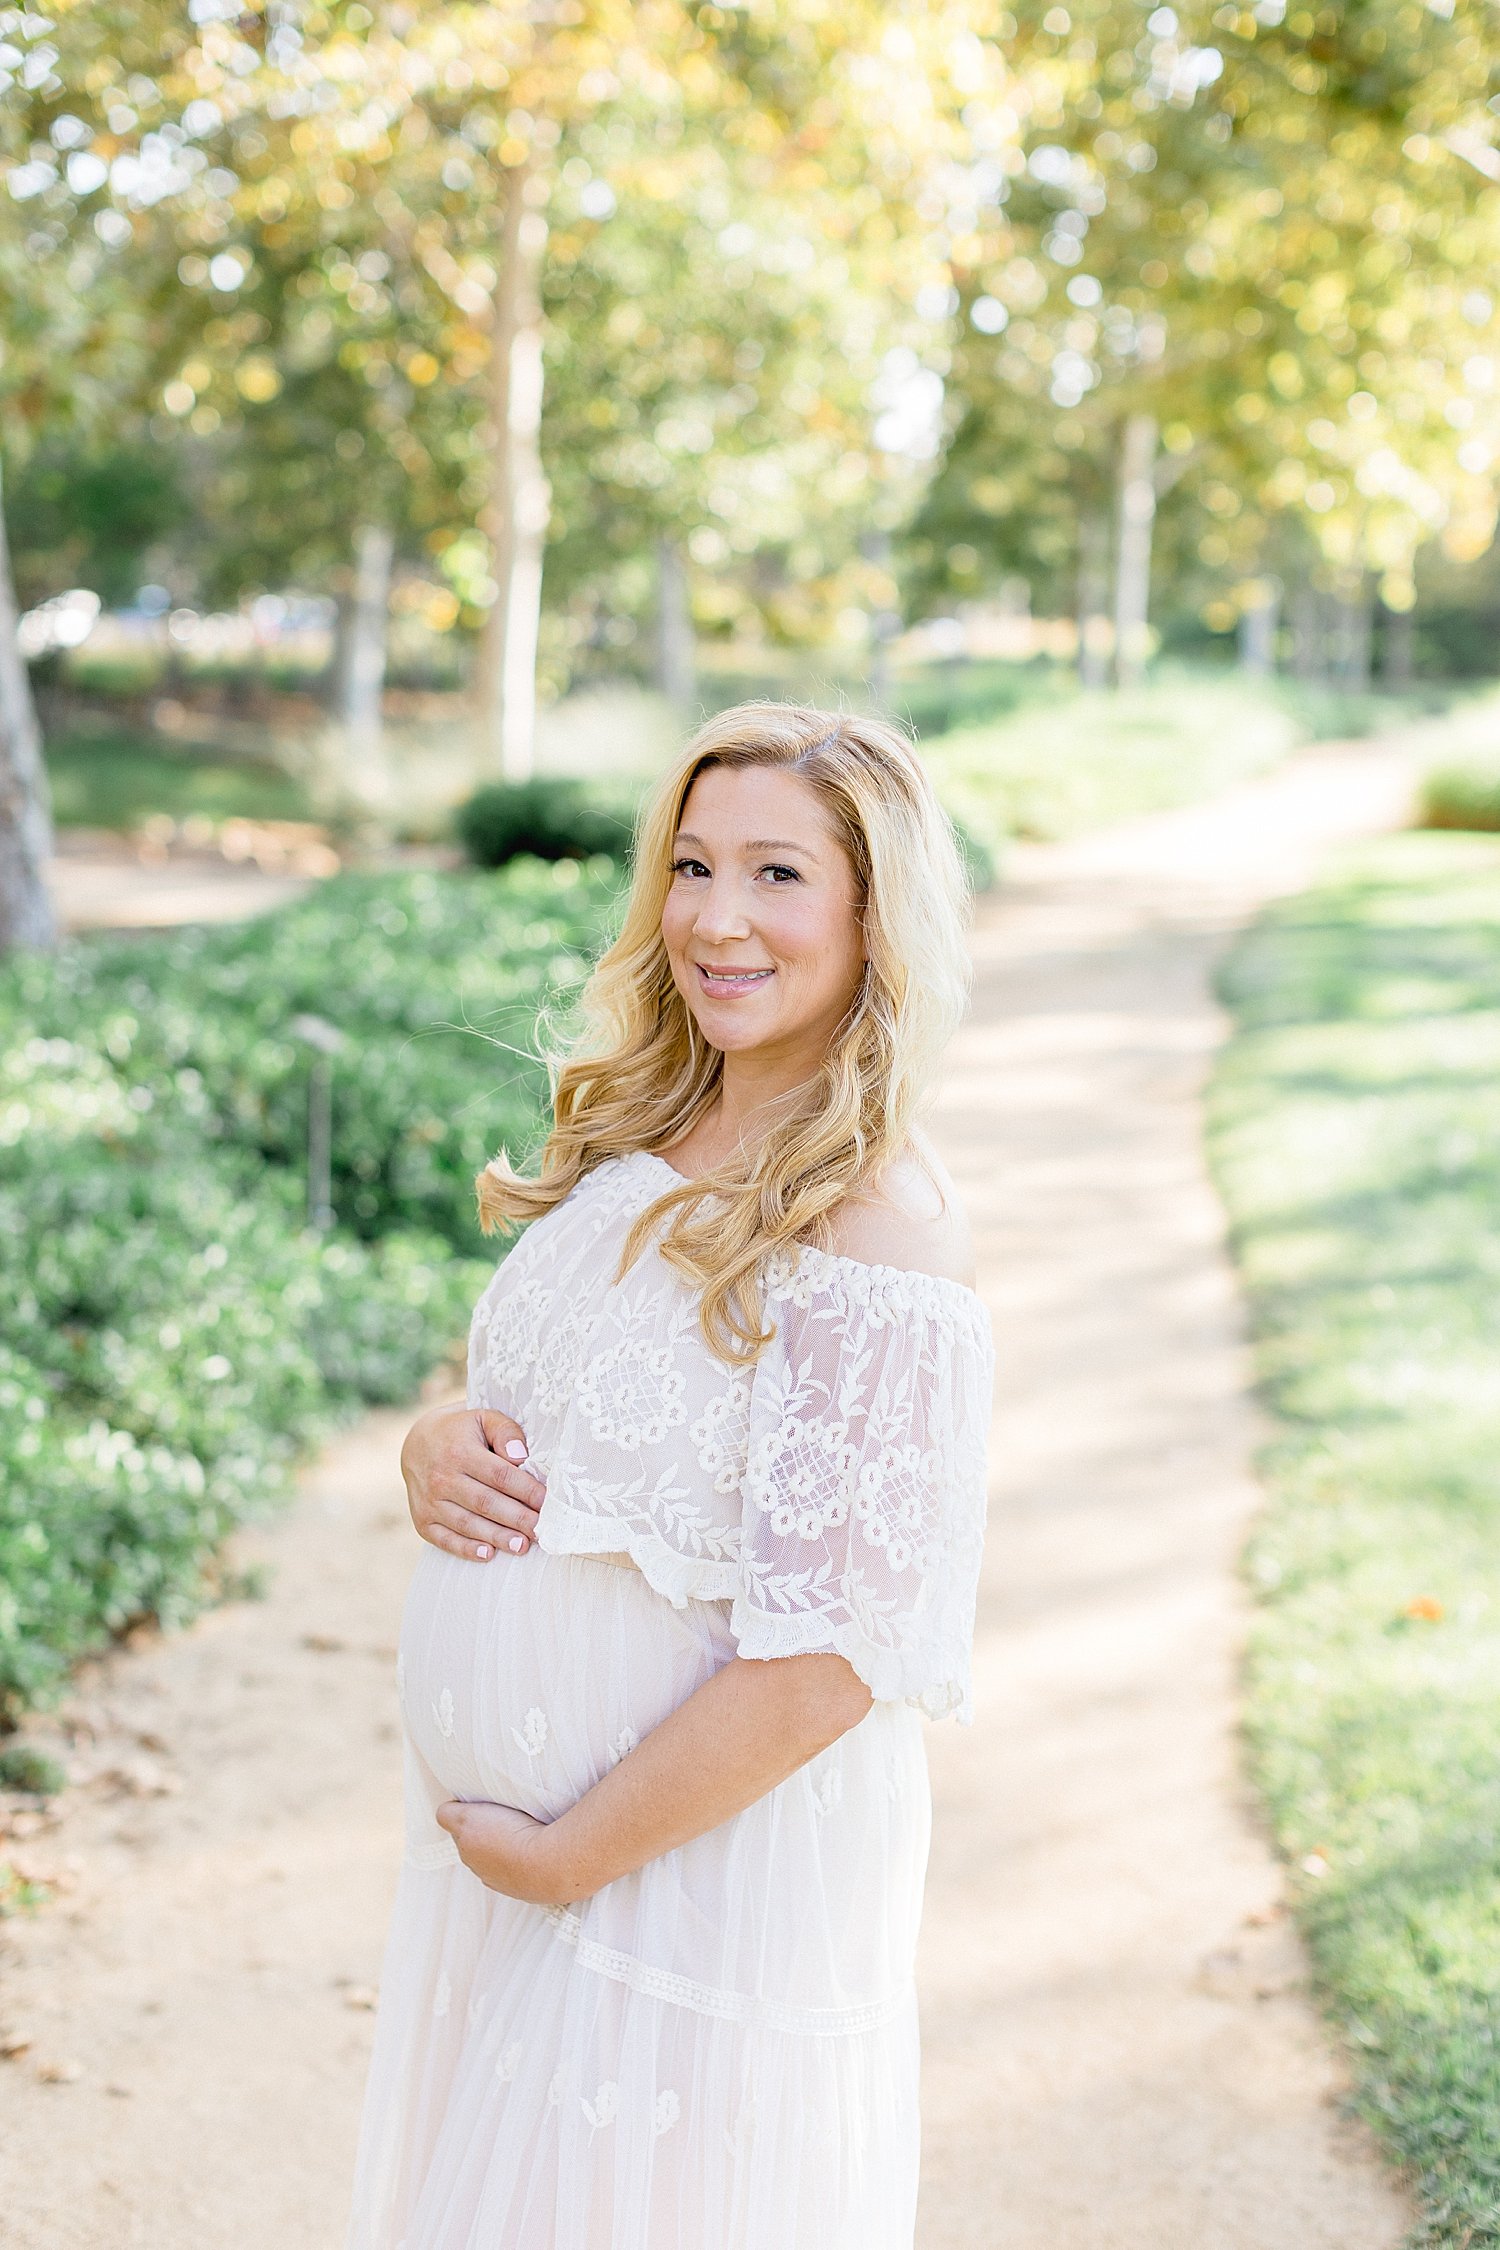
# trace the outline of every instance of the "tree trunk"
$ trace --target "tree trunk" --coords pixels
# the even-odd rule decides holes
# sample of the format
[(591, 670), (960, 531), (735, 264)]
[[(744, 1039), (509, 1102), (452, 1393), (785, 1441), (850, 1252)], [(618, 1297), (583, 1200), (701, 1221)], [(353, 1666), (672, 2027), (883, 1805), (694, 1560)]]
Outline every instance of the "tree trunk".
[(1238, 647), (1240, 668), (1252, 677), (1271, 678), (1276, 671), (1276, 636), (1279, 619), (1280, 591), (1274, 581), (1263, 578), (1247, 589), (1239, 623)]
[(354, 795), (367, 805), (383, 804), (388, 794), (383, 735), (383, 694), (386, 664), (390, 585), (395, 536), (388, 526), (373, 524), (362, 526), (355, 535), (355, 581), (343, 651), (343, 669), (340, 684), (340, 713), (346, 736), (347, 778)]
[(1108, 683), (1108, 664), (1111, 633), (1108, 615), (1109, 589), (1109, 525), (1107, 511), (1102, 505), (1081, 512), (1078, 530), (1077, 622), (1078, 632), (1077, 666), (1080, 685), (1087, 689), (1103, 689)]
[(1409, 607), (1401, 610), (1385, 609), (1383, 616), (1382, 657), (1381, 673), (1384, 685), (1399, 692), (1411, 687), (1415, 672), (1415, 657), (1414, 610)]
[(901, 611), (891, 603), (896, 588), (892, 570), (892, 543), (889, 531), (882, 528), (863, 535), (860, 541), (861, 555), (885, 583), (872, 592), (867, 624), (867, 685), (872, 704), (881, 711), (890, 709), (894, 685), (892, 645), (902, 631)]
[(1158, 432), (1155, 417), (1141, 412), (1127, 417), (1122, 436), (1115, 601), (1116, 677), (1121, 687), (1137, 684), (1143, 675), (1149, 648), (1149, 611), (1151, 552), (1156, 500), (1154, 473)]
[(44, 873), (53, 848), (49, 793), (40, 733), (27, 670), (18, 642), (18, 613), (0, 488), (0, 952), (15, 947), (47, 948), (56, 941), (56, 924)]
[(695, 644), (687, 576), (679, 548), (665, 536), (658, 541), (658, 601), (656, 667), (658, 691), (675, 709), (685, 711), (693, 702), (696, 692)]
[(510, 169), (497, 251), (499, 271), (493, 306), (490, 389), (493, 472), (484, 525), (491, 547), (491, 570), (497, 590), (480, 643), (477, 684), (481, 738), (486, 762), (509, 780), (527, 779), (534, 767), (535, 683), (544, 541), (551, 501), (539, 447), (543, 378), (539, 276), (547, 226), (541, 210), (532, 207), (528, 191), (537, 177), (529, 162)]
[(1373, 619), (1373, 592), (1368, 576), (1363, 574), (1341, 586), (1335, 600), (1336, 675), (1341, 685), (1356, 691), (1366, 691), (1370, 686)]
[(1325, 675), (1325, 641), (1323, 625), (1323, 603), (1318, 588), (1309, 581), (1297, 587), (1291, 606), (1292, 641), (1292, 672), (1299, 681), (1308, 683), (1319, 682)]

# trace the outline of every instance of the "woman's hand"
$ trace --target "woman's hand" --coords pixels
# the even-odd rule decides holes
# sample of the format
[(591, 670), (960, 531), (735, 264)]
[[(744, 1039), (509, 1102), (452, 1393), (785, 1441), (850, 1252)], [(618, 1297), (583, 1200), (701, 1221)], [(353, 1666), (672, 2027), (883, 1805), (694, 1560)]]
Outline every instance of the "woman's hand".
[(538, 1905), (553, 1906), (571, 1903), (549, 1848), (550, 1826), (514, 1808), (491, 1803), (451, 1800), (438, 1808), (436, 1819), (453, 1838), (463, 1863), (489, 1888), (510, 1897)]
[(499, 1548), (520, 1556), (533, 1540), (546, 1483), (528, 1467), (525, 1437), (516, 1421), (498, 1411), (454, 1406), (433, 1409), (418, 1418), (407, 1434), (400, 1459), (412, 1520), (421, 1537), (452, 1555), (487, 1562)]

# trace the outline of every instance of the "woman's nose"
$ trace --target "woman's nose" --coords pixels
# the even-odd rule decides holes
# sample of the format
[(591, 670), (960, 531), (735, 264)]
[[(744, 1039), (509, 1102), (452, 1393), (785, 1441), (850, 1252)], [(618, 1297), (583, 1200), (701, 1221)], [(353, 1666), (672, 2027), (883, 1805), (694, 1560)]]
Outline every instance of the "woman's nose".
[(735, 887), (711, 883), (700, 901), (695, 921), (697, 934), (704, 939), (719, 941), (749, 935), (752, 926)]

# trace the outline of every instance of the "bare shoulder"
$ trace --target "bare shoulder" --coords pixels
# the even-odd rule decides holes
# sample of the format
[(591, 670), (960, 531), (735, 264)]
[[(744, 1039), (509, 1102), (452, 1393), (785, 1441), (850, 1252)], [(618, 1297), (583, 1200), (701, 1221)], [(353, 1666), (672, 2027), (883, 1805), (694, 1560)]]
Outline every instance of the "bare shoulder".
[(933, 1275), (974, 1287), (975, 1261), (969, 1221), (948, 1171), (924, 1137), (918, 1137), (869, 1190), (843, 1204), (830, 1220), (825, 1247), (838, 1255)]

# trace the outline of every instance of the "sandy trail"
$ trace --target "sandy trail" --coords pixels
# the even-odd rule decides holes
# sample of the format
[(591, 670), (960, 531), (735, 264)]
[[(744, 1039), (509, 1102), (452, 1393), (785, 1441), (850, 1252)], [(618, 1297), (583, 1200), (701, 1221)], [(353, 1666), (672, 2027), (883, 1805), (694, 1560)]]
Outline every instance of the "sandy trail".
[[(1304, 1989), (1303, 1964), (1236, 1768), (1234, 1683), (1242, 1614), (1234, 1563), (1256, 1500), (1241, 1318), (1199, 1146), (1199, 1091), (1221, 1027), (1209, 980), (1228, 933), (1268, 895), (1299, 886), (1327, 845), (1401, 817), (1409, 766), (1397, 747), (1312, 752), (1233, 797), (1072, 844), (1019, 852), (978, 930), (976, 1007), (946, 1074), (937, 1131), (972, 1209), (999, 1348), (993, 1524), (978, 1653), (978, 1726), (929, 1732), (939, 1812), (923, 1955), (927, 2160), (920, 2250), (1395, 2250), (1410, 2216), (1362, 2138), (1337, 2115), (1340, 2078)], [(58, 1820), (12, 1853), (64, 1887), (56, 1906), (0, 1928), (0, 2026), (32, 2041), (0, 2070), (0, 2235), (11, 2250), (337, 2250), (398, 1837), (397, 1760), (389, 1661), (410, 1554), (394, 1457), (404, 1416), (373, 1416), (319, 1462), (293, 1515), (244, 1546), (271, 1566), (271, 1595), (90, 1669), (72, 1706), (77, 1775)]]

